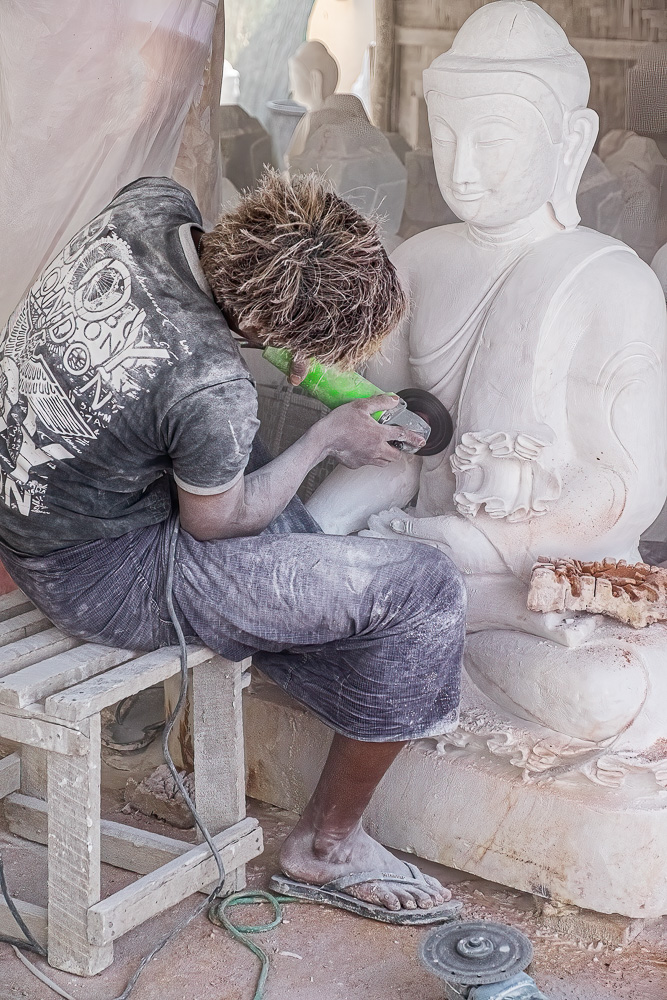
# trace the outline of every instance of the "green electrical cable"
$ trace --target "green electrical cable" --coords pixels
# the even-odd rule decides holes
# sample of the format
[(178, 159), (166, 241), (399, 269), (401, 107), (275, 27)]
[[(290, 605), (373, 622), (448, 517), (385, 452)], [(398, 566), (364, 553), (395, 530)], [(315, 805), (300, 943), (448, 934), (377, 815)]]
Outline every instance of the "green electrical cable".
[[(247, 935), (270, 931), (276, 928), (283, 921), (282, 903), (299, 901), (291, 897), (275, 895), (265, 890), (250, 890), (237, 893), (213, 903), (208, 912), (208, 918), (212, 923), (225, 929), (237, 940), (250, 950), (260, 960), (261, 966), (253, 1000), (262, 1000), (269, 970), (270, 961), (268, 953), (259, 945), (252, 941)], [(267, 923), (251, 925), (242, 925), (232, 923), (226, 912), (230, 908), (239, 905), (261, 904), (266, 902), (273, 907), (274, 919)]]

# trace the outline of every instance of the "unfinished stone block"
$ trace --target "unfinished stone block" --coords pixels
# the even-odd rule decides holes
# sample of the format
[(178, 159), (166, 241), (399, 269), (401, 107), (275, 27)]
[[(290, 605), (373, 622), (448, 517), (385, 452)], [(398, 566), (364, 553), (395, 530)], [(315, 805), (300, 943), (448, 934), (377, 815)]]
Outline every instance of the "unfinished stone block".
[(527, 604), (529, 610), (541, 612), (585, 611), (608, 616), (636, 628), (642, 628), (650, 624), (667, 621), (667, 570), (644, 563), (628, 564), (623, 560), (605, 559), (601, 562), (584, 562), (574, 559), (550, 560), (541, 556), (532, 572)]
[(633, 941), (644, 928), (645, 923), (643, 919), (626, 917), (619, 914), (602, 913), (553, 900), (547, 900), (534, 895), (535, 912), (539, 923), (547, 930), (567, 938), (590, 942), (600, 942), (611, 947), (624, 947)]
[[(145, 815), (157, 817), (180, 829), (188, 829), (194, 827), (194, 820), (166, 764), (162, 764), (153, 773), (138, 783), (132, 778), (128, 779), (124, 795), (127, 805), (133, 807)], [(184, 781), (188, 793), (194, 801), (195, 794), (193, 773), (179, 772)]]

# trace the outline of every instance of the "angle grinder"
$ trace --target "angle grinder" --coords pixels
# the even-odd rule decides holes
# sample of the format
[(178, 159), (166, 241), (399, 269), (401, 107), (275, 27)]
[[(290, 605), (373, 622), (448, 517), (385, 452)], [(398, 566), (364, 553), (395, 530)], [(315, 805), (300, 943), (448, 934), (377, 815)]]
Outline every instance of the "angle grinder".
[[(405, 442), (390, 442), (398, 449), (424, 456), (439, 454), (448, 446), (453, 435), (453, 424), (450, 414), (437, 397), (427, 391), (415, 388), (398, 391), (399, 402), (392, 410), (378, 411), (372, 415), (379, 423), (407, 428), (420, 434), (426, 441), (426, 445), (418, 450)], [(343, 371), (335, 366), (326, 367), (313, 359), (306, 375), (298, 387), (331, 409), (353, 400), (381, 395), (385, 392), (357, 373)], [(263, 357), (285, 374), (289, 375), (293, 354), (287, 349), (268, 347), (263, 350)]]
[(457, 922), (439, 927), (423, 939), (420, 948), (420, 957), (424, 965), (437, 976), (445, 981), (445, 995), (448, 1000), (547, 1000), (532, 978), (524, 971), (532, 962), (533, 948), (529, 939), (513, 927), (487, 921)]

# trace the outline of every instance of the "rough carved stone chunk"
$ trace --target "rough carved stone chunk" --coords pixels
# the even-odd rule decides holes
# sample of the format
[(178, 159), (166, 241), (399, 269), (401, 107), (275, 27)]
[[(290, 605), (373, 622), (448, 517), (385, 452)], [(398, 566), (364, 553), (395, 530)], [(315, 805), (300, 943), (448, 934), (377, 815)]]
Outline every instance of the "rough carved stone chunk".
[(628, 564), (623, 560), (604, 559), (600, 562), (584, 562), (574, 559), (551, 560), (541, 556), (532, 571), (527, 604), (530, 610), (542, 612), (563, 611), (585, 611), (609, 616), (635, 628), (641, 628), (654, 623), (667, 621), (667, 570), (644, 563)]
[[(157, 767), (155, 771), (138, 783), (132, 778), (128, 779), (124, 795), (127, 805), (148, 816), (154, 816), (167, 822), (180, 829), (188, 829), (194, 826), (193, 818), (166, 764)], [(194, 775), (179, 771), (189, 795), (194, 800), (195, 796), (194, 783)]]

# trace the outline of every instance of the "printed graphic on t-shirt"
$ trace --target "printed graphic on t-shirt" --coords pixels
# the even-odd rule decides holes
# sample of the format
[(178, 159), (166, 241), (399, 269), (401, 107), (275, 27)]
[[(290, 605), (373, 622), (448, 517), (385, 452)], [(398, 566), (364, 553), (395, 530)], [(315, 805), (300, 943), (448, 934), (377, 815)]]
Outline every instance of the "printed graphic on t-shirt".
[[(158, 364), (173, 363), (173, 354), (155, 332), (167, 320), (148, 291), (127, 242), (116, 234), (109, 211), (80, 231), (40, 276), (0, 334), (0, 501), (19, 514), (47, 513), (45, 477), (36, 476), (34, 469), (81, 453), (126, 401), (147, 390)], [(150, 331), (146, 323), (147, 309), (152, 318)]]

